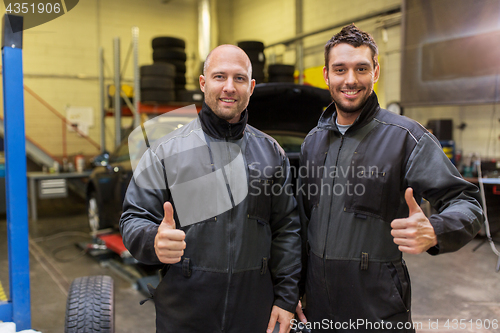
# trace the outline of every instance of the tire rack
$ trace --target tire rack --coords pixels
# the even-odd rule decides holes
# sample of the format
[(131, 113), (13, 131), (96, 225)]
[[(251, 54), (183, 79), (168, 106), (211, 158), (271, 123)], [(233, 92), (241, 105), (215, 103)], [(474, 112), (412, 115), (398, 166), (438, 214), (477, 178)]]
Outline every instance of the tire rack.
[(22, 62), (23, 17), (5, 14), (3, 18), (2, 52), (4, 114), (5, 129), (4, 138), (5, 143), (7, 222), (8, 258), (10, 300), (6, 302), (0, 302), (0, 320), (6, 322), (14, 322), (19, 330), (29, 329), (31, 325), (29, 262), (28, 225), (27, 178), (24, 119), (23, 73)]
[[(115, 146), (117, 147), (121, 142), (121, 112), (122, 108), (121, 101), (121, 86), (122, 74), (127, 64), (121, 70), (120, 61), (120, 39), (115, 37), (113, 41), (114, 77), (113, 77), (115, 88), (114, 105), (115, 127)], [(133, 70), (134, 76), (133, 80), (134, 90), (134, 106), (124, 95), (128, 107), (131, 111), (134, 117), (134, 127), (140, 126), (141, 121), (139, 113), (140, 91), (139, 56), (138, 50), (139, 42), (139, 27), (132, 27), (132, 40), (131, 44), (133, 56)], [(101, 125), (101, 152), (106, 151), (105, 126), (105, 118), (107, 114), (105, 107), (106, 94), (105, 89), (104, 62), (104, 50), (100, 46), (99, 53), (99, 74), (100, 96), (100, 105), (101, 113), (100, 117)]]

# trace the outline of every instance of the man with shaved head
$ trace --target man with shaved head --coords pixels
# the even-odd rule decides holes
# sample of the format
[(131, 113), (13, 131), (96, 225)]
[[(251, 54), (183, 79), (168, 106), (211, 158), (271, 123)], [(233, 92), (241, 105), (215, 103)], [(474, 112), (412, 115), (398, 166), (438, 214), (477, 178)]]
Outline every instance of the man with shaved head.
[(279, 326), (279, 333), (289, 333), (292, 316), (298, 302), (298, 284), (301, 268), (300, 224), (292, 191), (287, 191), (291, 183), (289, 161), (279, 144), (269, 136), (247, 124), (248, 114), (247, 106), (255, 85), (250, 60), (243, 50), (233, 45), (221, 45), (213, 50), (206, 59), (203, 73), (198, 80), (205, 99), (198, 118), (154, 143), (151, 148), (154, 158), (162, 162), (157, 173), (166, 175), (164, 186), (141, 186), (135, 173), (127, 191), (120, 227), (125, 245), (137, 260), (150, 264), (165, 264), (162, 281), (152, 293), (156, 309), (157, 332), (181, 332), (185, 333), (218, 332), (238, 333), (271, 332)]

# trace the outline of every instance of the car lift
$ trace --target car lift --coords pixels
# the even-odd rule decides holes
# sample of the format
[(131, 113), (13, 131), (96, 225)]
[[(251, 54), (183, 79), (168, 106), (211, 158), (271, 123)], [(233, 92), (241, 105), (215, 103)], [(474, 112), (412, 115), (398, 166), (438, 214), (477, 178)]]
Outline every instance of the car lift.
[(10, 300), (6, 302), (0, 302), (0, 320), (6, 322), (14, 322), (18, 330), (31, 329), (31, 321), (29, 265), (28, 219), (26, 151), (25, 144), (23, 75), (22, 58), (23, 17), (5, 14), (2, 21), (2, 66), (4, 117), (5, 131), (4, 135), (6, 178), (7, 227), (9, 284)]
[[(130, 252), (126, 248), (123, 243), (122, 237), (119, 232), (114, 232), (109, 229), (105, 229), (94, 235), (92, 243), (80, 243), (76, 246), (86, 251), (89, 255), (95, 259), (103, 266), (111, 269), (123, 278), (131, 283), (133, 287), (147, 296), (150, 295), (147, 286), (149, 284), (156, 288), (160, 281), (159, 267), (142, 269), (139, 262), (131, 256)], [(118, 260), (114, 259), (117, 257), (121, 258)], [(157, 273), (152, 273), (152, 271)]]

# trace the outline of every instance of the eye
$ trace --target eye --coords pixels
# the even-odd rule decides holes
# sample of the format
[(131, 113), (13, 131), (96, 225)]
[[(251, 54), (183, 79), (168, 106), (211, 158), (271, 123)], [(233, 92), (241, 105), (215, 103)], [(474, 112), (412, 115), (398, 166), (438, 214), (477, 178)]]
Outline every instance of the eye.
[(334, 69), (334, 72), (338, 74), (341, 74), (345, 72), (345, 69), (341, 68), (338, 68)]
[(243, 76), (237, 76), (235, 79), (235, 80), (241, 82), (243, 82), (247, 79)]
[(222, 79), (225, 77), (223, 75), (217, 74), (219, 75), (215, 75), (214, 78), (215, 79)]

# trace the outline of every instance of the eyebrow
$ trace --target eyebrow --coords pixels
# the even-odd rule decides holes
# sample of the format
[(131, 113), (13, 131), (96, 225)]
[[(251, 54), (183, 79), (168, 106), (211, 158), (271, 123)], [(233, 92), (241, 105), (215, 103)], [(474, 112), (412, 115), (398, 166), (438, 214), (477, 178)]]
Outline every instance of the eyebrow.
[[(371, 63), (367, 62), (359, 62), (355, 65), (358, 66), (371, 66)], [(334, 67), (345, 66), (345, 63), (334, 63), (330, 66), (333, 68)]]
[[(220, 74), (227, 75), (227, 73), (223, 71), (219, 71), (212, 73), (212, 75), (216, 75)], [(239, 76), (249, 77), (248, 76), (248, 74), (237, 73), (234, 75)]]

